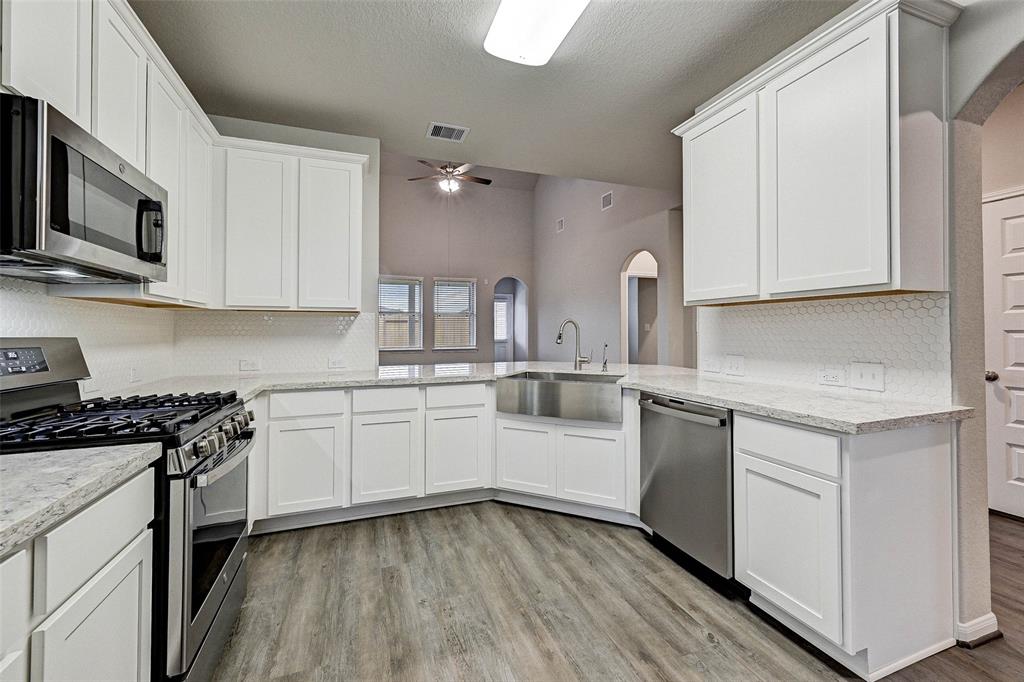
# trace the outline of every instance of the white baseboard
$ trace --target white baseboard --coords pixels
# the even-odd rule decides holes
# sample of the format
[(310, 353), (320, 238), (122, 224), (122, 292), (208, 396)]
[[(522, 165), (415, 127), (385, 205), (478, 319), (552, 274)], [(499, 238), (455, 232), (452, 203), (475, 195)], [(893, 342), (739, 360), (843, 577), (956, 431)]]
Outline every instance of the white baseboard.
[(872, 671), (868, 676), (868, 679), (873, 682), (935, 654), (950, 648), (956, 646), (956, 639), (950, 639), (939, 642), (913, 654), (897, 661)]
[(965, 623), (957, 623), (956, 632), (956, 639), (961, 642), (972, 642), (995, 632), (998, 630), (998, 623), (994, 613), (990, 612), (982, 616), (974, 619)]
[(290, 530), (368, 518), (492, 500), (531, 507), (640, 528), (649, 531), (636, 515), (623, 511), (610, 509), (569, 501), (492, 488), (472, 490), (356, 505), (350, 507), (298, 513), (255, 520), (249, 533), (253, 535)]

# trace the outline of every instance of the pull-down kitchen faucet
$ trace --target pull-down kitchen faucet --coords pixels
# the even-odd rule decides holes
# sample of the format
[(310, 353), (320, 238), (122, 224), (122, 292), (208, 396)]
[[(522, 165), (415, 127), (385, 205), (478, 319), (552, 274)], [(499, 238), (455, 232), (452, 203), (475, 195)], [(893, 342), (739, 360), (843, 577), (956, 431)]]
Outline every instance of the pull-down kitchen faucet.
[(591, 362), (591, 356), (582, 356), (580, 349), (580, 326), (574, 319), (565, 319), (561, 324), (556, 338), (555, 343), (560, 345), (563, 342), (564, 330), (567, 324), (571, 324), (575, 329), (575, 346), (574, 369), (578, 370), (582, 369), (582, 365)]

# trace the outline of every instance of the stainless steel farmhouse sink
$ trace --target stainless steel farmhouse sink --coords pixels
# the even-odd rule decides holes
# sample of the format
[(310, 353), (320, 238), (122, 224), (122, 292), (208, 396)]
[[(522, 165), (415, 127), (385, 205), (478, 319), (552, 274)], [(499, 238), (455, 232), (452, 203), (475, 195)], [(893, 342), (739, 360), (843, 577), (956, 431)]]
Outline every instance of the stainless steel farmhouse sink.
[(623, 377), (619, 375), (528, 371), (497, 379), (496, 384), (498, 412), (517, 414), (618, 423), (622, 423), (622, 391), (616, 382)]

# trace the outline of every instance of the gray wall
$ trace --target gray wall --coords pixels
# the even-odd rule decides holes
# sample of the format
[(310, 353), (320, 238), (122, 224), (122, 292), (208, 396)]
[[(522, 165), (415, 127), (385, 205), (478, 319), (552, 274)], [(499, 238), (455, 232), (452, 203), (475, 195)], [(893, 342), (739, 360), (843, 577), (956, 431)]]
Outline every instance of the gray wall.
[(378, 139), (355, 136), (220, 116), (210, 116), (211, 121), (221, 135), (324, 149), (366, 154), (370, 157), (363, 184), (363, 215), (362, 310), (361, 315), (375, 315), (377, 310), (377, 286), (379, 261), (380, 177), (380, 143)]
[[(960, 119), (981, 124), (1001, 98), (1020, 82), (1017, 69), (1010, 69), (1002, 73), (994, 73), (996, 66), (1015, 53), (1017, 62), (1021, 59), (1022, 43), (1024, 36), (1024, 3), (1019, 0), (975, 0), (961, 3), (966, 5), (958, 20), (949, 28), (949, 72), (950, 76), (949, 99), (951, 114)], [(978, 92), (983, 84), (993, 89), (994, 93)]]
[[(379, 364), (471, 362), (492, 362), (494, 357), (493, 334), (493, 296), (495, 283), (504, 276), (516, 276), (529, 286), (532, 280), (533, 250), (532, 214), (534, 194), (532, 190), (495, 185), (487, 186), (466, 184), (456, 193), (447, 196), (431, 181), (409, 182), (406, 175), (383, 175), (381, 182), (380, 266), (381, 275), (420, 276), (424, 278), (424, 352), (379, 351)], [(477, 278), (477, 351), (433, 351), (432, 280), (434, 276), (473, 277)], [(427, 174), (421, 166), (419, 175)]]
[(1018, 87), (1001, 102), (982, 126), (982, 192), (989, 193), (1024, 186), (1024, 85)]
[[(692, 327), (691, 312), (682, 308), (682, 257), (681, 228), (678, 211), (670, 211), (680, 203), (679, 191), (663, 191), (583, 180), (542, 176), (536, 184), (533, 219), (535, 259), (531, 297), (534, 302), (531, 347), (535, 359), (569, 361), (572, 345), (556, 345), (554, 341), (560, 321), (565, 318), (576, 318), (582, 326), (582, 350), (586, 355), (593, 347), (596, 362), (600, 361), (602, 345), (608, 342), (610, 362), (619, 361), (626, 349), (620, 348), (621, 272), (627, 259), (639, 250), (648, 249), (658, 261), (659, 311), (659, 361), (665, 364), (693, 364), (688, 358), (684, 330)], [(600, 196), (612, 190), (614, 206), (606, 211), (600, 211)], [(556, 234), (555, 220), (565, 218), (565, 231)]]

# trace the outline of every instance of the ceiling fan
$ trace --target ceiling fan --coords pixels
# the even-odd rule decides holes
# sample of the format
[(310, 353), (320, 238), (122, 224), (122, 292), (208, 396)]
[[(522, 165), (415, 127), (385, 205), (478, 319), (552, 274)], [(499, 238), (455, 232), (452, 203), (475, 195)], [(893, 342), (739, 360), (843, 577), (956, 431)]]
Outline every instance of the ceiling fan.
[(437, 166), (423, 159), (417, 161), (434, 171), (433, 175), (422, 176), (408, 179), (410, 181), (415, 181), (431, 179), (438, 180), (439, 187), (444, 191), (450, 193), (458, 191), (462, 181), (486, 185), (492, 184), (492, 180), (464, 174), (474, 166), (474, 164), (466, 163), (456, 166), (450, 161), (441, 166)]

